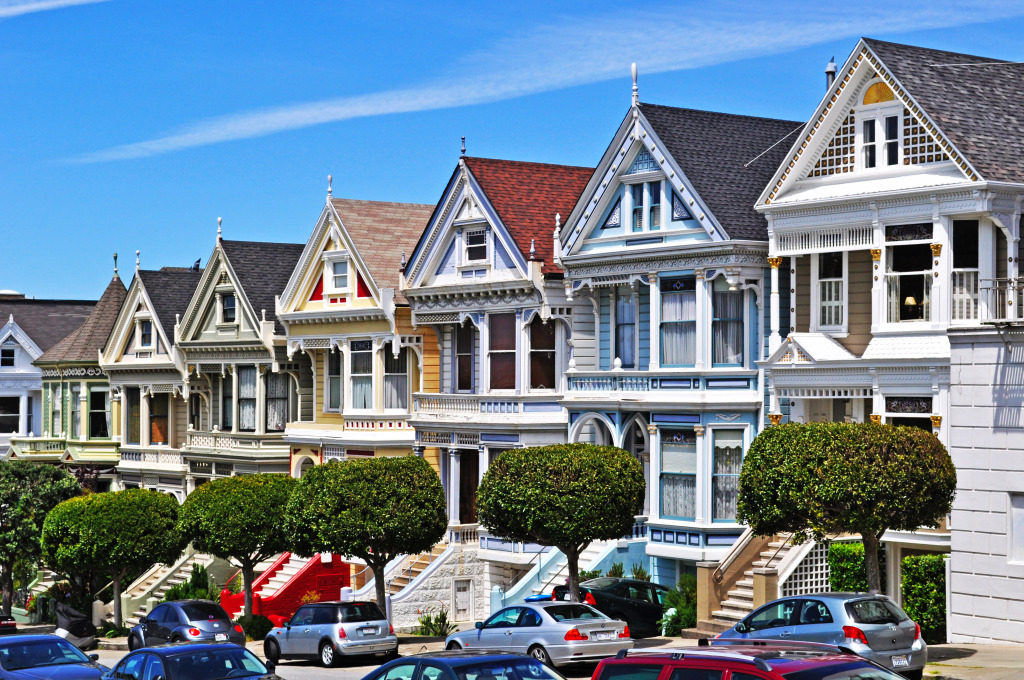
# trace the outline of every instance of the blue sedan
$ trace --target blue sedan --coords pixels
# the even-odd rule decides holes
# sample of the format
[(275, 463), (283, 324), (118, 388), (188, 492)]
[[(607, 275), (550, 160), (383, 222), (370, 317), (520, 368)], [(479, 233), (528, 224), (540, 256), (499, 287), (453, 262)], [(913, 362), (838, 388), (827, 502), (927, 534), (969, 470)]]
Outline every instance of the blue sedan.
[(73, 645), (62, 638), (54, 635), (18, 635), (0, 640), (0, 680), (98, 680), (107, 669), (96, 662), (98, 655), (87, 656)]
[(274, 672), (274, 663), (263, 662), (245, 648), (231, 643), (188, 643), (180, 642), (164, 646), (137, 650), (122, 658), (115, 667), (104, 676), (104, 680), (121, 680), (127, 678), (175, 680), (222, 680), (240, 678), (267, 680), (282, 680)]
[(443, 680), (475, 680), (479, 678), (497, 678), (503, 680), (566, 680), (563, 676), (529, 656), (481, 651), (446, 651), (444, 652), (426, 653), (397, 659), (383, 665), (368, 675), (363, 680)]

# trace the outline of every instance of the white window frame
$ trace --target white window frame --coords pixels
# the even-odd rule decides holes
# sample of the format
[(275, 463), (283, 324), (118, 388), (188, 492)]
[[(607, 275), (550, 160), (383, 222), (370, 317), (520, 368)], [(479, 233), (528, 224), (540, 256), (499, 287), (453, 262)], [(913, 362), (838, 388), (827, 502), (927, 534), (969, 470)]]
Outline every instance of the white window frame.
[[(12, 347), (5, 347), (0, 349), (0, 368), (17, 368), (17, 355), (16, 348)], [(10, 358), (11, 364), (8, 366), (3, 364), (2, 355), (5, 353), (10, 353)]]
[[(377, 368), (377, 350), (372, 339), (364, 338), (350, 339), (348, 349), (345, 355), (346, 365), (343, 369), (345, 376), (345, 394), (343, 398), (343, 413), (349, 413), (366, 414), (374, 411), (374, 406), (376, 402), (377, 386), (376, 378)], [(368, 375), (364, 373), (354, 374), (352, 370), (352, 363), (355, 352), (352, 347), (353, 342), (370, 342), (370, 350), (358, 350), (359, 353), (368, 352), (371, 356), (371, 370), (369, 374), (371, 389), (371, 405), (367, 408), (355, 408), (353, 382), (354, 378), (364, 378)]]
[(714, 501), (713, 488), (714, 468), (714, 435), (716, 430), (738, 430), (742, 432), (742, 454), (744, 461), (752, 440), (752, 432), (750, 423), (726, 422), (705, 425), (702, 451), (698, 440), (698, 486), (697, 507), (703, 510), (703, 516), (706, 524), (717, 526), (729, 526), (738, 522), (730, 522), (726, 520), (714, 520)]
[[(492, 311), (486, 315), (484, 325), (486, 329), (486, 333), (479, 336), (482, 340), (480, 357), (483, 363), (482, 370), (485, 376), (487, 393), (512, 394), (516, 392), (516, 386), (519, 382), (522, 367), (518, 361), (523, 344), (521, 328), (521, 321), (514, 310)], [(491, 340), (491, 316), (510, 315), (514, 318), (515, 337), (514, 341), (515, 347), (511, 350), (492, 350), (490, 346)], [(515, 362), (514, 369), (515, 383), (512, 388), (492, 388), (492, 381), (491, 358), (492, 354), (506, 355), (511, 353)]]
[[(237, 326), (239, 322), (239, 301), (237, 293), (232, 290), (217, 293), (217, 315), (218, 325), (227, 326)], [(229, 296), (234, 299), (234, 320), (226, 320), (224, 315), (225, 305), (225, 298)]]
[[(477, 228), (464, 228), (462, 234), (462, 265), (468, 267), (477, 267), (491, 263), (493, 249), (491, 243), (491, 230), (484, 226)], [(469, 260), (469, 248), (480, 248), (479, 243), (470, 247), (469, 240), (469, 236), (483, 234), (484, 240), (485, 257), (481, 259)]]
[[(349, 255), (344, 251), (328, 251), (323, 256), (323, 293), (324, 303), (334, 305), (350, 303), (355, 294), (355, 290), (353, 286), (353, 269)], [(335, 280), (334, 265), (339, 262), (345, 262), (346, 270), (346, 286), (342, 288), (335, 287)], [(345, 296), (344, 303), (340, 302), (330, 303), (329, 297), (336, 297)]]
[[(842, 307), (842, 323), (838, 325), (825, 325), (820, 323), (821, 315), (821, 290), (820, 265), (819, 260), (820, 256), (827, 253), (813, 253), (811, 259), (811, 279), (812, 283), (811, 298), (811, 322), (810, 327), (812, 332), (825, 332), (831, 335), (841, 337), (848, 335), (849, 321), (849, 264), (848, 251), (841, 251), (843, 274), (840, 280), (842, 287), (841, 303)], [(832, 282), (838, 279), (827, 279)]]
[[(382, 397), (382, 411), (386, 413), (401, 414), (410, 412), (412, 401), (412, 376), (410, 368), (413, 355), (410, 347), (399, 344), (399, 353), (405, 355), (406, 369), (404, 373), (388, 373), (387, 368), (388, 356), (391, 352), (392, 343), (397, 341), (393, 340), (389, 343), (384, 343), (381, 348), (382, 355), (381, 360), (382, 385), (385, 391)], [(387, 387), (388, 377), (402, 376), (403, 374), (406, 380), (405, 401), (405, 408), (390, 408), (386, 405), (387, 395)]]
[[(927, 319), (900, 321), (890, 321), (889, 316), (889, 287), (890, 277), (914, 274), (914, 272), (888, 272), (888, 264), (891, 250), (898, 247), (918, 245), (930, 245), (938, 241), (934, 238), (926, 240), (885, 241), (879, 262), (882, 266), (881, 325), (883, 329), (891, 331), (899, 329), (903, 330), (932, 328), (937, 322), (937, 318), (940, 307), (936, 300), (935, 273), (939, 271), (938, 265), (934, 265), (934, 256), (931, 261), (931, 268), (923, 271), (923, 278), (928, 282), (925, 286), (929, 288), (930, 296)], [(902, 300), (897, 302), (902, 306)]]
[[(156, 347), (155, 325), (150, 318), (143, 317), (138, 319), (138, 330), (137, 347), (140, 349), (151, 350)], [(143, 325), (148, 323), (150, 326), (149, 331), (150, 341), (147, 345), (143, 341), (143, 337), (144, 333), (143, 329)], [(236, 299), (236, 319), (237, 317), (237, 297)]]
[[(705, 314), (704, 321), (707, 331), (707, 339), (705, 345), (705, 365), (709, 367), (711, 371), (727, 372), (741, 370), (747, 370), (751, 360), (750, 327), (751, 322), (750, 313), (750, 291), (742, 285), (737, 285), (735, 289), (743, 294), (742, 310), (743, 314), (743, 361), (739, 366), (728, 364), (716, 364), (714, 352), (715, 313), (714, 306), (714, 283), (719, 277), (728, 284), (728, 279), (724, 276), (718, 276), (705, 282)], [(698, 326), (698, 333), (702, 332)]]
[[(903, 167), (903, 127), (902, 122), (904, 105), (899, 101), (893, 101), (859, 107), (855, 107), (855, 148), (856, 158), (854, 166), (857, 172), (868, 173), (884, 172)], [(871, 120), (874, 124), (875, 138), (875, 166), (871, 168), (866, 167), (865, 160), (864, 123)], [(897, 136), (895, 140), (885, 140), (885, 119), (894, 115), (897, 119)], [(889, 165), (885, 163), (887, 141), (895, 141), (897, 145), (897, 159), (895, 164)]]
[[(323, 403), (323, 413), (339, 413), (343, 412), (345, 404), (345, 364), (346, 360), (345, 353), (339, 348), (332, 350), (329, 349), (325, 352), (323, 378), (324, 382)], [(339, 404), (336, 408), (330, 406), (330, 381), (332, 378), (330, 371), (330, 361), (332, 356), (338, 357), (339, 367), (339, 372), (337, 373), (339, 396)]]

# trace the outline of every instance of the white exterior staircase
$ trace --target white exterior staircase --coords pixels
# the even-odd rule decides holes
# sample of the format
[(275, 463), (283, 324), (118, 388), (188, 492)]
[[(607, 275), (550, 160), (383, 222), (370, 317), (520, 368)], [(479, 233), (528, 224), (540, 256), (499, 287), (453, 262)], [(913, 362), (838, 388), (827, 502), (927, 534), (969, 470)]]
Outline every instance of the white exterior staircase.
[(386, 581), (388, 594), (392, 596), (397, 595), (407, 586), (425, 569), (445, 551), (447, 544), (439, 543), (433, 547), (431, 551), (415, 555), (408, 556), (392, 578)]
[[(545, 565), (545, 571), (541, 573), (538, 585), (533, 587), (533, 594), (550, 593), (554, 587), (565, 584), (568, 577), (568, 561), (564, 554), (560, 553), (549, 564)], [(590, 568), (595, 560), (601, 555), (609, 542), (605, 541), (593, 541), (581, 554), (578, 561), (579, 570), (584, 570)]]
[(743, 578), (739, 580), (733, 588), (728, 591), (726, 599), (721, 602), (720, 608), (712, 613), (712, 620), (717, 624), (724, 626), (723, 630), (734, 625), (753, 611), (753, 570), (761, 568), (777, 568), (793, 547), (788, 541), (777, 536), (743, 574)]
[(197, 563), (209, 568), (215, 559), (210, 555), (202, 553), (193, 553), (189, 556), (170, 567), (163, 565), (156, 565), (127, 588), (123, 595), (141, 603), (128, 617), (125, 624), (129, 627), (137, 625), (139, 621), (147, 612), (146, 601), (152, 599), (160, 601), (171, 587), (180, 584), (189, 580), (191, 576), (192, 566)]

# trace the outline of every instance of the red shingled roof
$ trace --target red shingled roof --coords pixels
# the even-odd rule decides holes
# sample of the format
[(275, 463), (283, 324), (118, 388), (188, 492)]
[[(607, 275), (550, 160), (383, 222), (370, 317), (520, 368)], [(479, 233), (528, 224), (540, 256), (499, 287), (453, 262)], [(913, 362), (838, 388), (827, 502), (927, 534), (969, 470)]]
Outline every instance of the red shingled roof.
[(515, 241), (523, 255), (528, 260), (532, 239), (535, 245), (535, 259), (545, 262), (541, 270), (545, 274), (560, 273), (561, 269), (554, 264), (552, 248), (556, 212), (561, 215), (563, 222), (567, 219), (594, 172), (593, 168), (468, 157), (463, 160)]

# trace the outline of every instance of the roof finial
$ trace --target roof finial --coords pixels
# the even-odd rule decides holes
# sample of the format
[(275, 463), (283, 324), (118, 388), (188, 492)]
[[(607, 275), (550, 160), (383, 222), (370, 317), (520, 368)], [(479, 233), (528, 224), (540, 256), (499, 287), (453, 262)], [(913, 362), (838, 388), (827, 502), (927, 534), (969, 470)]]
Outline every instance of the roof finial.
[(217, 234), (217, 238), (218, 242), (220, 242), (222, 238), (222, 228), (221, 226), (222, 222), (222, 218), (218, 216), (217, 221), (218, 225)]
[(332, 175), (328, 173), (328, 188), (327, 193), (328, 201), (332, 196)]
[(638, 73), (635, 61), (631, 66), (632, 82), (632, 105), (635, 106), (639, 103), (638, 92)]
[(117, 277), (119, 276), (117, 263), (118, 255), (115, 251), (113, 254), (114, 266), (114, 276)]
[(534, 260), (535, 258), (536, 251), (535, 244), (535, 239), (531, 239), (530, 254), (530, 260)]
[(461, 138), (461, 156), (465, 157), (466, 151), (466, 146), (465, 142), (466, 138), (467, 137), (463, 136)]
[(136, 256), (136, 270), (138, 270), (140, 265), (140, 250), (135, 250)]

